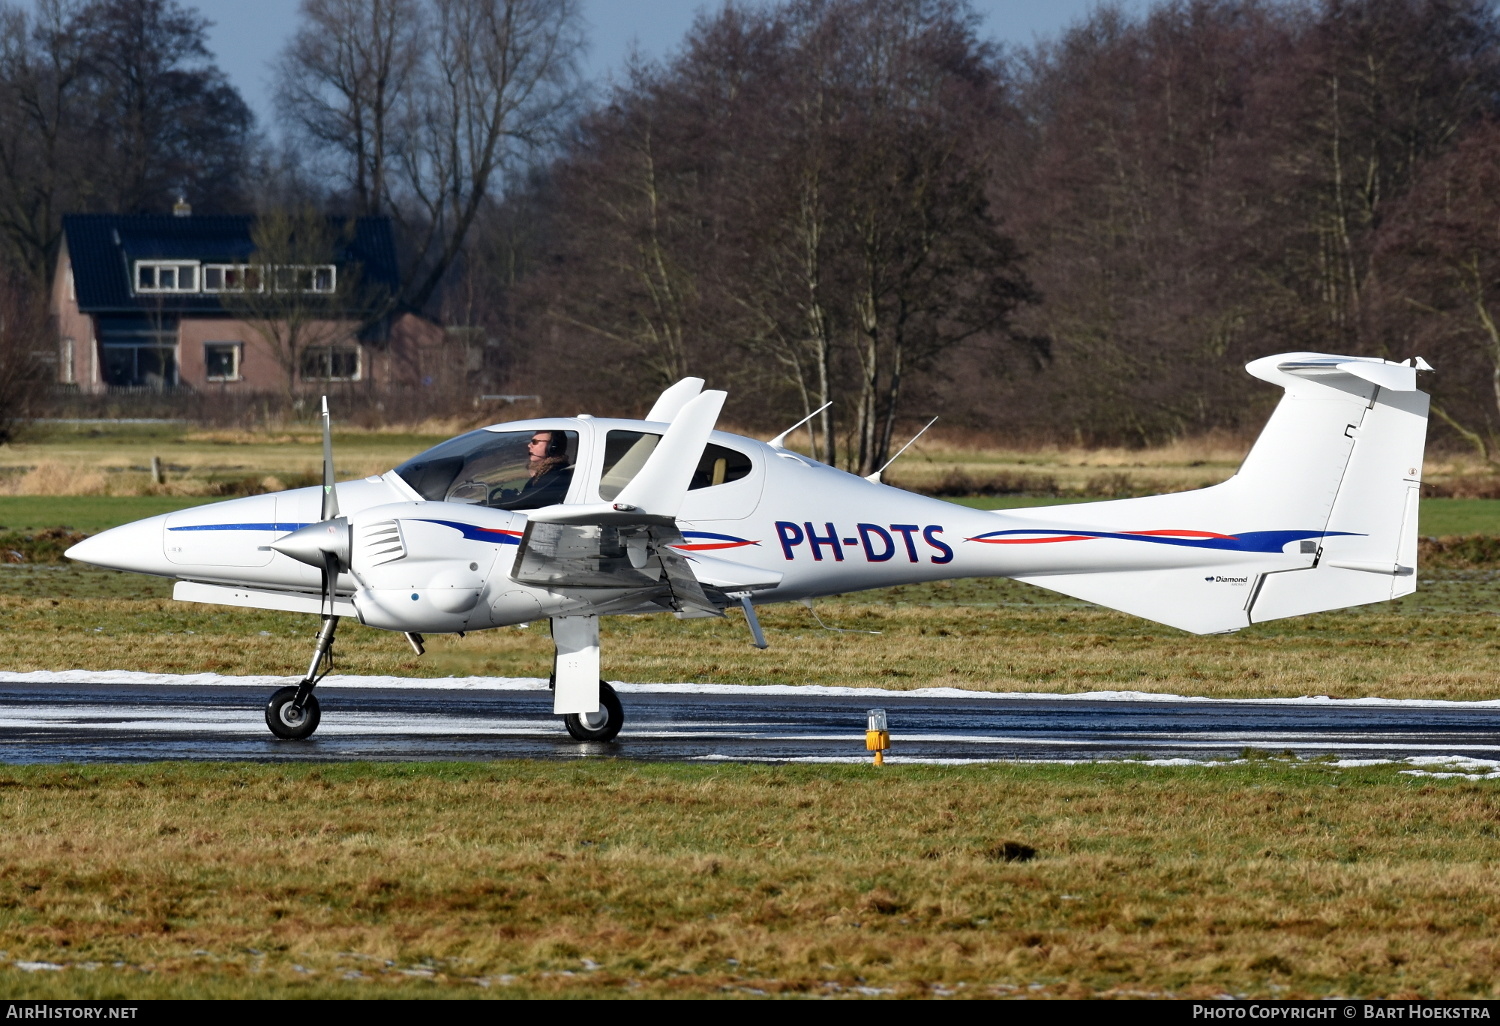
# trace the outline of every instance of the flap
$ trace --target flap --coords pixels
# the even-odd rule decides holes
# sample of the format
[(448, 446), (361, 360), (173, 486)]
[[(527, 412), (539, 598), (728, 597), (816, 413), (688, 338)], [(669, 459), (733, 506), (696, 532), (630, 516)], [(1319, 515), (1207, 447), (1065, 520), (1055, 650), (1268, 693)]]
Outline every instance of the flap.
[(600, 588), (634, 590), (662, 590), (669, 591), (678, 609), (693, 609), (719, 616), (719, 606), (709, 599), (685, 557), (669, 547), (684, 540), (675, 527), (654, 525), (626, 526), (531, 523), (525, 533), (510, 577), (519, 583), (551, 588)]

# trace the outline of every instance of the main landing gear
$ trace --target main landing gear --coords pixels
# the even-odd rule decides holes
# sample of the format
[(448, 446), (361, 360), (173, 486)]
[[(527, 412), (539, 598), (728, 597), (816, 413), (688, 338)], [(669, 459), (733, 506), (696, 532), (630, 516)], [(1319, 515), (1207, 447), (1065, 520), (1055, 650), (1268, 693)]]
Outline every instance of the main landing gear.
[(269, 699), (265, 712), (266, 723), (275, 736), (284, 740), (302, 740), (312, 736), (320, 721), (320, 707), (317, 699), (312, 693), (315, 686), (333, 667), (332, 645), (340, 617), (326, 615), (323, 627), (318, 635), (315, 649), (307, 674), (299, 684), (278, 689)]
[[(561, 715), (569, 735), (579, 742), (600, 743), (612, 741), (619, 733), (625, 720), (622, 705), (612, 685), (598, 678), (598, 629), (596, 616), (553, 618), (552, 625), (557, 651), (553, 674), (554, 713)], [(340, 617), (326, 615), (305, 677), (296, 685), (280, 688), (271, 695), (265, 710), (266, 724), (276, 737), (285, 740), (303, 740), (312, 736), (320, 722), (320, 706), (312, 690), (333, 669), (333, 643)], [(595, 680), (598, 688), (597, 703), (592, 699)]]

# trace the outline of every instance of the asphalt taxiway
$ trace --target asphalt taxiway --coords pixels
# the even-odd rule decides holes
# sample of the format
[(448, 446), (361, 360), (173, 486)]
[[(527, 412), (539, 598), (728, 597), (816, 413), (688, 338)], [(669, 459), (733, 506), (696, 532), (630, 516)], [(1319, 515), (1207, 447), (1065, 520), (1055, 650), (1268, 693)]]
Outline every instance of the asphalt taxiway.
[(643, 760), (864, 761), (865, 712), (874, 706), (887, 708), (892, 734), (891, 762), (1083, 761), (1132, 759), (1209, 761), (1235, 758), (1246, 751), (1353, 760), (1449, 762), (1500, 775), (1500, 703), (1306, 699), (1231, 701), (1113, 693), (1069, 696), (992, 695), (940, 689), (906, 692), (860, 689), (651, 684), (618, 685), (628, 722), (616, 742), (579, 746), (550, 712), (551, 696), (541, 681), (487, 679), (431, 680), (334, 677), (319, 688), (323, 723), (312, 740), (279, 742), (266, 731), (261, 707), (280, 679), (78, 672), (0, 675), (0, 763), (36, 763), (171, 760), (407, 760), (612, 757)]

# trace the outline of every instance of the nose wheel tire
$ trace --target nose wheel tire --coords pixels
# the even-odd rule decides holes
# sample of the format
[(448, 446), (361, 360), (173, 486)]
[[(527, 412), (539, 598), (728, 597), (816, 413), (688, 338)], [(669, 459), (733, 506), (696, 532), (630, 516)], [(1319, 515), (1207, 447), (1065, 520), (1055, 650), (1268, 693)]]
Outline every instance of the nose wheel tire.
[(274, 692), (267, 704), (265, 714), (266, 723), (273, 734), (282, 740), (301, 740), (310, 737), (320, 723), (320, 707), (315, 695), (308, 695), (301, 709), (294, 708), (292, 703), (298, 691), (298, 686), (288, 686)]
[(598, 712), (590, 713), (568, 714), (564, 716), (564, 723), (569, 734), (576, 740), (582, 742), (607, 742), (614, 739), (623, 725), (623, 709), (614, 689), (606, 682), (600, 681), (600, 707)]

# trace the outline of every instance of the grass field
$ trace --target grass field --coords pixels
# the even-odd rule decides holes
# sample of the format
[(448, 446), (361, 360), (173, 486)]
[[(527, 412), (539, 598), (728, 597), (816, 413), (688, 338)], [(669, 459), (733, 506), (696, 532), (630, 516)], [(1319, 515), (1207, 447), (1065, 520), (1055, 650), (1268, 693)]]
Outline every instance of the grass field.
[(1394, 766), (1352, 768), (1254, 758), (1242, 764), (1187, 769), (1143, 766), (843, 767), (659, 766), (616, 763), (283, 766), (211, 765), (0, 768), (0, 992), (12, 997), (946, 995), (973, 996), (1495, 997), (1500, 878), (1494, 871), (1500, 796), (1493, 782), (1413, 776)]
[[(945, 767), (648, 766), (601, 759), (562, 764), (0, 766), (0, 994), (7, 997), (540, 996), (1498, 996), (1500, 780), (1411, 775), (1411, 767), (1298, 762), (1251, 752), (1235, 764)], [(1230, 636), (1197, 638), (1015, 582), (965, 580), (836, 597), (817, 604), (825, 622), (881, 634), (825, 633), (800, 605), (762, 608), (771, 649), (753, 650), (742, 619), (607, 618), (603, 671), (612, 679), (865, 685), (1057, 692), (1125, 689), (1229, 697), (1292, 695), (1500, 699), (1500, 569), (1424, 569), (1418, 594), (1397, 602), (1261, 625)], [(170, 582), (65, 564), (0, 564), (0, 665), (7, 669), (127, 669), (297, 675), (306, 664), (316, 617), (171, 602)], [(318, 464), (314, 435), (279, 440), (142, 426), (139, 431), (61, 433), (0, 452), (14, 484), (41, 464), (93, 474), (117, 495), (0, 495), (0, 525), (15, 534), (66, 525), (85, 534), (204, 499), (142, 493), (140, 465), (159, 453), (179, 479), (211, 484), (309, 473)], [(418, 659), (399, 636), (348, 624), (339, 635), (341, 673), (543, 676), (552, 655), (545, 625), (434, 639)], [(974, 475), (1004, 462), (1087, 486), (1090, 473), (1130, 473), (1149, 480), (1233, 472), (1229, 445), (1222, 460), (1201, 448), (1162, 454), (971, 454)], [(1423, 500), (1423, 534), (1500, 535), (1500, 500)], [(440, 437), (392, 434), (339, 439), (347, 474), (389, 466)], [(1056, 497), (965, 500), (979, 506), (1053, 504)]]
[[(189, 495), (312, 482), (320, 467), (320, 435), (313, 424), (275, 431), (202, 430), (186, 423), (37, 423), (26, 427), (14, 443), (0, 446), (0, 493), (31, 494)], [(1194, 439), (1150, 449), (1012, 448), (966, 444), (959, 440), (927, 436), (890, 470), (890, 479), (904, 486), (928, 487), (957, 474), (995, 493), (1113, 496), (1204, 487), (1234, 474), (1253, 439), (1228, 436)], [(355, 477), (385, 471), (438, 442), (485, 421), (480, 418), (395, 426), (385, 431), (335, 433), (336, 459), (343, 477)], [(1423, 479), (1441, 488), (1466, 482), (1482, 487), (1450, 494), (1500, 494), (1494, 471), (1463, 454), (1429, 454)], [(166, 470), (166, 484), (152, 485), (148, 472), (152, 457), (159, 457)]]
[[(1230, 636), (1196, 637), (1021, 584), (1002, 580), (967, 580), (870, 592), (818, 602), (818, 614), (831, 625), (883, 632), (866, 634), (823, 632), (800, 604), (761, 607), (760, 613), (771, 647), (756, 651), (737, 611), (724, 620), (679, 621), (669, 616), (611, 617), (602, 621), (604, 674), (613, 680), (870, 686), (898, 689), (945, 686), (995, 691), (1064, 692), (1120, 689), (1227, 697), (1363, 696), (1500, 699), (1500, 647), (1494, 612), (1500, 605), (1500, 570), (1443, 570), (1425, 574), (1420, 592), (1402, 601), (1258, 625)], [(169, 581), (78, 567), (0, 565), (0, 665), (10, 670), (141, 669), (157, 672), (298, 673), (304, 667), (318, 621), (314, 616), (172, 602)], [(546, 676), (552, 646), (545, 624), (430, 638), (427, 655), (415, 657), (400, 636), (346, 622), (336, 649), (341, 672), (422, 676)]]

